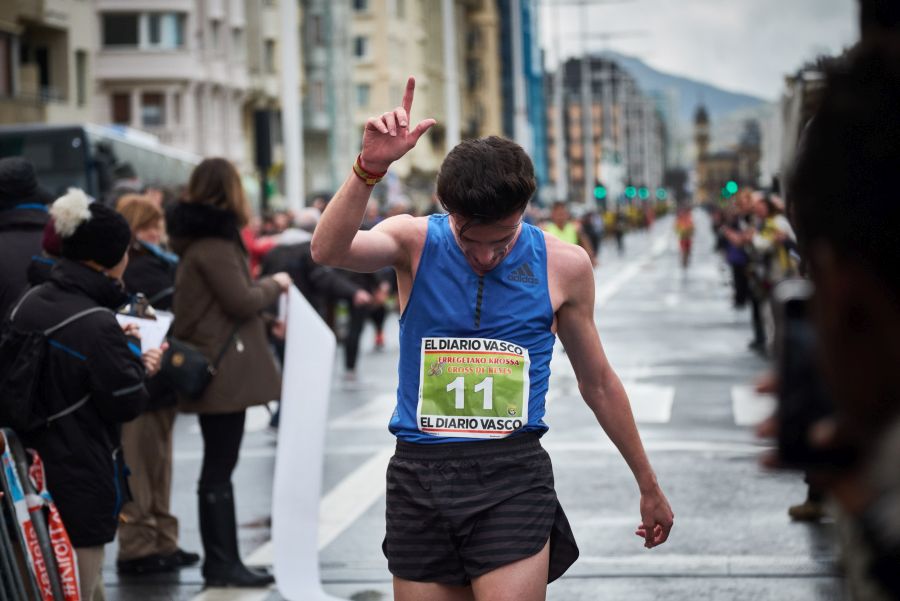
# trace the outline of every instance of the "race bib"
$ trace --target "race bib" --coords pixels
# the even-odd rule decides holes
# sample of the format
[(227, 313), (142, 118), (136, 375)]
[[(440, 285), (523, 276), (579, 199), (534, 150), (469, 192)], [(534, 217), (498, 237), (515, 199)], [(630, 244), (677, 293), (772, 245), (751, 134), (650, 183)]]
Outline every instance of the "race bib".
[(529, 376), (530, 359), (527, 348), (501, 340), (474, 338), (422, 338), (420, 382), (417, 412), (417, 425), (422, 432), (438, 436), (472, 438), (504, 438), (528, 423)]

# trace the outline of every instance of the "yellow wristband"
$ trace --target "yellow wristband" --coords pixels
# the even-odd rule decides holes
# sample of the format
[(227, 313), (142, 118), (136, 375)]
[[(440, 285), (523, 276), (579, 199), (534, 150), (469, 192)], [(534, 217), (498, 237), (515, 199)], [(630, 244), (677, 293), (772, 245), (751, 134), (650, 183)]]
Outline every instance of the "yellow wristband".
[(360, 159), (359, 155), (353, 165), (353, 171), (357, 177), (358, 177), (367, 185), (371, 187), (375, 185), (381, 181), (386, 172), (385, 173), (377, 174), (370, 173), (363, 168), (360, 163)]

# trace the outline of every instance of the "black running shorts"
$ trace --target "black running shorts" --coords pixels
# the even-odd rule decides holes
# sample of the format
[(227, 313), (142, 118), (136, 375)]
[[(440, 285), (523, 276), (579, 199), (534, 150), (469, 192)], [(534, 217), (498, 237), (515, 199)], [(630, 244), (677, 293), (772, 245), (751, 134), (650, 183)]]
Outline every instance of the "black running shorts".
[(577, 560), (578, 550), (568, 522), (555, 493), (551, 462), (537, 435), (530, 433), (498, 440), (426, 445), (399, 441), (387, 471), (386, 535), (383, 548), (391, 574), (407, 580), (467, 586), (472, 579), (505, 565), (537, 554), (550, 541), (549, 583), (560, 576)]

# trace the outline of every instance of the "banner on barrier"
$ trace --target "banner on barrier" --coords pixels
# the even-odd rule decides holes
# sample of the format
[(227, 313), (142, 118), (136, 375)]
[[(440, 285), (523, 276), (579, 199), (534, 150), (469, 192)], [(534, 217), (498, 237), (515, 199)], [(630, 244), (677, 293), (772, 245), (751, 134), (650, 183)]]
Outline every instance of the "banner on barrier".
[[(45, 520), (43, 513), (46, 507), (49, 517), (48, 528), (52, 550), (59, 572), (58, 577), (64, 596), (63, 601), (81, 601), (76, 556), (58, 511), (47, 489), (42, 462), (36, 452), (31, 451), (32, 464), (28, 476), (32, 482), (25, 483), (20, 479), (10, 442), (5, 433), (0, 431), (3, 440), (2, 469), (10, 494), (16, 517), (16, 522), (26, 547), (26, 560), (38, 586), (42, 601), (55, 601), (50, 569), (42, 550), (34, 520)], [(34, 487), (35, 493), (25, 494), (30, 487)]]

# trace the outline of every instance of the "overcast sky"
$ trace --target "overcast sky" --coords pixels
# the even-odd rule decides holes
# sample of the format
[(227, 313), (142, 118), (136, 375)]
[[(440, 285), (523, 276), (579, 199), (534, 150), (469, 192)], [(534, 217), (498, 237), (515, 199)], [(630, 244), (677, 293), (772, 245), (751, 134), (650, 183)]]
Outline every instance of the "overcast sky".
[[(805, 61), (823, 52), (835, 53), (858, 39), (856, 0), (620, 0), (616, 3), (579, 8), (572, 0), (540, 0), (542, 7), (541, 32), (550, 67), (555, 64), (554, 39), (557, 28), (554, 11), (558, 11), (558, 31), (563, 57), (582, 54), (579, 28), (595, 38), (588, 42), (590, 51), (598, 51), (607, 48), (638, 57), (659, 70), (708, 82), (729, 90), (745, 92), (771, 99), (777, 98), (782, 90), (784, 74), (793, 71)], [(595, 36), (604, 32), (641, 32), (637, 35), (611, 38), (604, 42)]]

